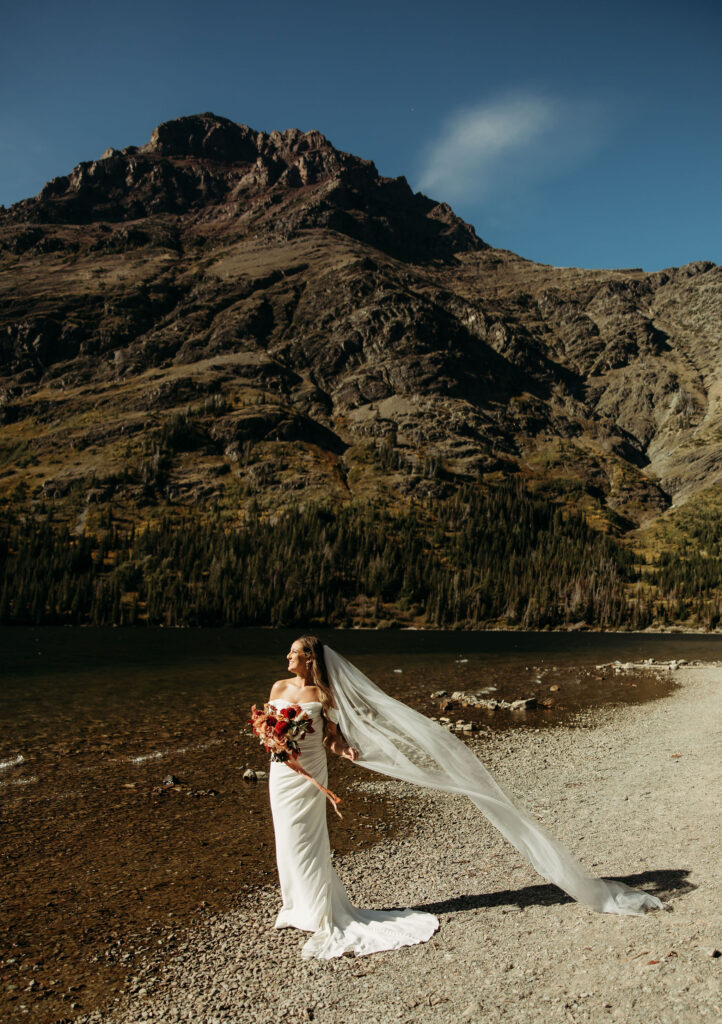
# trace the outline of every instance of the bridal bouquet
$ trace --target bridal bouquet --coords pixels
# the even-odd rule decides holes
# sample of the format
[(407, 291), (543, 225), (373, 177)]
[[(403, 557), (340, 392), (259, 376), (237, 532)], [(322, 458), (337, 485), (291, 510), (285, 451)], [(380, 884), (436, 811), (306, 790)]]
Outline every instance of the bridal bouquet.
[(300, 705), (290, 705), (277, 710), (266, 702), (262, 710), (253, 705), (251, 711), (250, 725), (263, 746), (270, 752), (272, 760), (285, 763), (288, 767), (307, 778), (321, 791), (326, 795), (338, 816), (342, 817), (337, 805), (343, 801), (321, 784), (308, 772), (297, 763), (300, 753), (300, 743), (306, 735), (315, 731), (311, 719), (303, 710)]

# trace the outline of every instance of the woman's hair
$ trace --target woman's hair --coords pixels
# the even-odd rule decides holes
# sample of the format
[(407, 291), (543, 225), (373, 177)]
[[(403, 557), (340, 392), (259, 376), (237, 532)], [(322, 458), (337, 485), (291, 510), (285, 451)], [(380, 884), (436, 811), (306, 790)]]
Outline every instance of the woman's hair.
[(310, 663), (312, 684), (320, 690), (322, 698), (323, 715), (325, 715), (330, 707), (335, 706), (328, 678), (321, 640), (317, 636), (306, 635), (298, 638), (297, 642), (301, 644), (305, 657)]

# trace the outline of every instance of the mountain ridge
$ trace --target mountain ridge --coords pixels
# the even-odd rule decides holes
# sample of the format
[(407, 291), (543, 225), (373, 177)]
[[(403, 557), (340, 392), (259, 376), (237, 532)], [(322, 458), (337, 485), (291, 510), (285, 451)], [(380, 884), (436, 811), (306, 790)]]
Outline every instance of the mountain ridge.
[(722, 269), (704, 261), (662, 271), (556, 269), (492, 247), (446, 205), (413, 192), (404, 178), (381, 178), (372, 162), (337, 151), (319, 131), (260, 132), (209, 113), (164, 122), (145, 145), (113, 149), (48, 183), (39, 194), (0, 213), (0, 475), (0, 498), (10, 510), (49, 502), (75, 527), (91, 526), (107, 505), (128, 522), (174, 510), (221, 509), (230, 521), (242, 519), (250, 499), (269, 512), (292, 503), (374, 501), (396, 509), (430, 497), (446, 498), (467, 481), (520, 477), (541, 497), (584, 510), (599, 527), (623, 533), (648, 527), (666, 511), (722, 482)]
[[(411, 190), (405, 178), (382, 178), (372, 162), (336, 150), (320, 132), (292, 129), (268, 134), (208, 113), (162, 123), (154, 131), (147, 145), (107, 149), (99, 160), (82, 162), (69, 174), (52, 179), (35, 198), (15, 203), (8, 212), (9, 218), (28, 223), (84, 224), (99, 220), (114, 222), (139, 220), (158, 213), (183, 214), (222, 204), (231, 216), (263, 220), (263, 200), (270, 192), (275, 206), (282, 194), (303, 193), (302, 216), (274, 208), (273, 219), (281, 222), (279, 234), (289, 237), (304, 228), (331, 227), (404, 258), (409, 244), (414, 243), (416, 259), (422, 251), (428, 259), (448, 258), (456, 251), (484, 247), (472, 228), (456, 217), (446, 204), (436, 203)], [(379, 222), (393, 204), (397, 231), (384, 233)], [(363, 209), (356, 202), (363, 191)], [(372, 221), (376, 230), (367, 238)]]

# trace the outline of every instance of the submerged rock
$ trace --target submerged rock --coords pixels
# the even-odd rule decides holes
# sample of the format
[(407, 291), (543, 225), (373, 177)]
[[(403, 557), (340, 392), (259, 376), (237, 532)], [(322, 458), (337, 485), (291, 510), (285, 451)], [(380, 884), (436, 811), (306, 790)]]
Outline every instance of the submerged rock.
[(519, 699), (510, 703), (510, 710), (515, 711), (525, 711), (529, 709), (537, 707), (537, 701), (535, 697), (532, 697), (524, 699)]

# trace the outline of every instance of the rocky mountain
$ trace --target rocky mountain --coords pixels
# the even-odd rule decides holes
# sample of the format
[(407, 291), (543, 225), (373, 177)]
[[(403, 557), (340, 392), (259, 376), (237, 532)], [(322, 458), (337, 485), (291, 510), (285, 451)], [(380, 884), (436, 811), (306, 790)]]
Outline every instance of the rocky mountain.
[(321, 501), (338, 506), (356, 498), (398, 507), (429, 496), (448, 496), (463, 480), (519, 475), (537, 492), (590, 511), (593, 520), (623, 532), (646, 523), (722, 481), (722, 269), (706, 261), (660, 272), (585, 270), (539, 265), (487, 244), (447, 206), (414, 192), (403, 178), (382, 178), (372, 163), (338, 151), (318, 132), (258, 132), (211, 113), (160, 124), (146, 145), (108, 151), (0, 214), (0, 497), (9, 509), (48, 501), (79, 529), (110, 506), (121, 519), (155, 518), (162, 510), (215, 508), (241, 518), (251, 496), (265, 509)]

